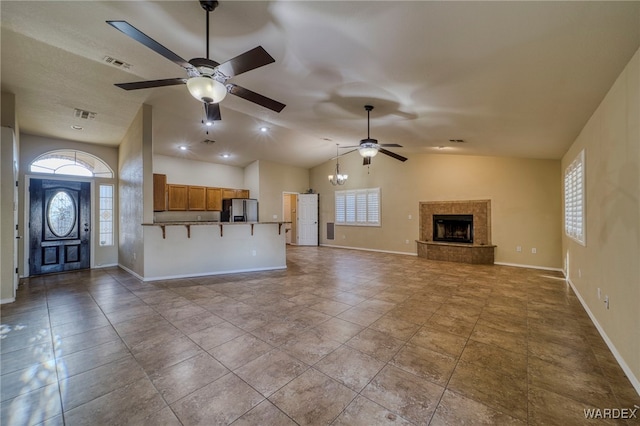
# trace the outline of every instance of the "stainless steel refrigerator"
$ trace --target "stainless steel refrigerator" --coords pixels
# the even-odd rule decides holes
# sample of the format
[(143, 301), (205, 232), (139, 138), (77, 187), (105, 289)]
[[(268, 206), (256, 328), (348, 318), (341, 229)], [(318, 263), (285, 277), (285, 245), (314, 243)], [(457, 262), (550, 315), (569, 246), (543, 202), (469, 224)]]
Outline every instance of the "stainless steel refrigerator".
[(221, 221), (226, 222), (258, 222), (258, 201), (255, 199), (239, 199), (236, 198), (232, 199), (223, 199), (223, 209), (221, 215)]

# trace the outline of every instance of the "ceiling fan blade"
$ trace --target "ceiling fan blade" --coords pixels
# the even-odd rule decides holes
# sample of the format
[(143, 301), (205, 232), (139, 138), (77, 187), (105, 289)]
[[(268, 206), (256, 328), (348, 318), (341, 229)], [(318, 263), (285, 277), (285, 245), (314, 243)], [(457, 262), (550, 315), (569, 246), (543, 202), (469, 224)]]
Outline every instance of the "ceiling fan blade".
[(151, 88), (183, 84), (187, 83), (185, 78), (173, 78), (171, 79), (156, 80), (125, 83), (114, 84), (119, 87), (125, 90), (133, 90)]
[(396, 147), (401, 148), (402, 146), (398, 144), (379, 144), (380, 147)]
[(378, 150), (379, 152), (384, 154), (401, 161), (403, 162), (407, 160), (407, 158), (400, 155), (387, 150), (383, 148), (379, 148)]
[(219, 65), (218, 70), (227, 77), (232, 77), (240, 74), (263, 66), (275, 62), (275, 59), (270, 55), (260, 46), (248, 51)]
[(171, 61), (184, 68), (189, 69), (193, 68), (187, 61), (165, 47), (137, 29), (127, 22), (125, 21), (114, 20), (105, 22), (130, 37)]
[(363, 166), (367, 166), (371, 164), (371, 158), (373, 157), (363, 157)]
[[(334, 160), (338, 158), (342, 157), (351, 153), (352, 152), (357, 151), (357, 149), (353, 149), (353, 150), (340, 154), (339, 155), (332, 158), (330, 159), (333, 160)], [(343, 148), (345, 147), (340, 147)], [(353, 148), (355, 148), (354, 146)]]
[(205, 115), (207, 117), (207, 121), (213, 122), (214, 121), (220, 121), (221, 119), (221, 115), (220, 108), (218, 103), (204, 103)]
[(227, 84), (228, 92), (232, 94), (240, 97), (244, 99), (252, 102), (279, 113), (286, 105), (279, 102), (237, 85), (233, 84)]

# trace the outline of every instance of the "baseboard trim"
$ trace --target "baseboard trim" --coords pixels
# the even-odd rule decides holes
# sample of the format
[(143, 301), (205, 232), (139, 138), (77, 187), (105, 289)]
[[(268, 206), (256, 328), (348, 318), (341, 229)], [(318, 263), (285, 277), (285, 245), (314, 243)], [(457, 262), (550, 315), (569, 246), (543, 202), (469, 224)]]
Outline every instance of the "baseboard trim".
[(365, 251), (385, 253), (392, 254), (396, 254), (413, 256), (417, 256), (417, 253), (405, 252), (394, 251), (374, 249), (370, 249), (357, 247), (342, 246), (325, 244), (320, 244), (320, 246), (325, 247), (354, 250)]
[(563, 272), (565, 271), (561, 268), (543, 267), (545, 266), (532, 265), (520, 264), (504, 262), (494, 262), (495, 265), (508, 266), (533, 269), (552, 271), (565, 273)]
[(170, 276), (150, 277), (142, 278), (143, 281), (148, 282), (163, 280), (173, 279), (190, 278), (198, 277), (219, 275), (240, 273), (253, 272), (257, 272), (288, 269), (286, 265), (282, 266), (259, 268), (242, 269), (234, 270), (216, 271), (188, 274), (174, 275)]
[(120, 267), (122, 266), (117, 263), (113, 263), (111, 264), (95, 265), (91, 268), (94, 269), (100, 269), (112, 267)]
[(616, 360), (627, 376), (638, 394), (640, 395), (640, 380), (634, 375), (632, 370), (626, 363), (615, 346), (599, 323), (594, 315), (571, 280), (567, 276), (566, 280), (573, 290), (575, 294), (603, 339), (613, 354)]
[(0, 299), (0, 304), (12, 303), (16, 301), (15, 297), (11, 298)]
[(122, 269), (129, 273), (138, 279), (142, 281), (144, 281), (144, 277), (141, 276), (129, 268), (128, 268), (121, 264), (118, 264), (117, 266)]

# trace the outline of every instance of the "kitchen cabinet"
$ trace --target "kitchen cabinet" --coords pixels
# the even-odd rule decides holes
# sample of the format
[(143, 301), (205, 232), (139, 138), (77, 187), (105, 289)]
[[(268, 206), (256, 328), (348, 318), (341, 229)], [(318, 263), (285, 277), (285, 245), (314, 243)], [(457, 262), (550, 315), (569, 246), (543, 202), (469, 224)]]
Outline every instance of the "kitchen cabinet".
[(206, 207), (206, 187), (202, 186), (188, 186), (188, 210), (195, 211), (204, 211)]
[(223, 188), (222, 191), (222, 199), (241, 198), (249, 198), (249, 190), (245, 189), (235, 189)]
[(168, 202), (168, 210), (173, 211), (186, 211), (188, 208), (188, 185), (167, 184)]
[(166, 192), (166, 188), (167, 178), (165, 174), (153, 174), (153, 211), (165, 211), (167, 208)]
[(217, 188), (207, 187), (206, 190), (206, 210), (211, 211), (222, 211), (222, 188)]

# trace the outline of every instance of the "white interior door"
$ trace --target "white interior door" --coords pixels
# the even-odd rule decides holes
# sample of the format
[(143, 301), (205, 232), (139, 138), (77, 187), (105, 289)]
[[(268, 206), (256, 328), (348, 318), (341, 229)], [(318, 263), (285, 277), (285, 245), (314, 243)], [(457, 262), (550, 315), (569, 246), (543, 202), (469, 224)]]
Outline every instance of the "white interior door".
[(299, 245), (318, 246), (318, 194), (298, 194), (297, 199), (297, 244)]

